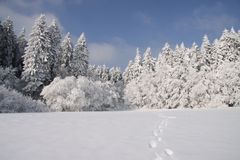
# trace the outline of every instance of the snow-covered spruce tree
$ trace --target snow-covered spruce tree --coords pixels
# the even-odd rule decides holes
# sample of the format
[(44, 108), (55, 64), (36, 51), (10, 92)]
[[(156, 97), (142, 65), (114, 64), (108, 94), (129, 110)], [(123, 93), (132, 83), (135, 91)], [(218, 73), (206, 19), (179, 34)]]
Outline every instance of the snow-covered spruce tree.
[(190, 66), (198, 71), (200, 70), (202, 65), (204, 64), (201, 63), (202, 59), (201, 61), (202, 57), (201, 59), (202, 54), (201, 56), (200, 51), (196, 43), (195, 42), (191, 45), (193, 46), (189, 49), (190, 60), (190, 64), (188, 65), (192, 65)]
[(161, 52), (159, 53), (158, 58), (156, 64), (156, 71), (160, 69), (161, 69), (162, 64), (163, 65), (166, 65), (173, 66), (173, 51), (168, 43), (165, 43), (164, 47), (163, 47)]
[(72, 67), (71, 61), (73, 52), (73, 46), (71, 40), (70, 34), (69, 31), (63, 40), (61, 44), (60, 53), (61, 51), (60, 62), (59, 76), (64, 77), (72, 75), (71, 73), (72, 69), (71, 67)]
[(151, 53), (151, 49), (152, 48), (148, 47), (145, 52), (143, 56), (142, 67), (143, 65), (143, 72), (154, 72), (155, 70), (155, 60), (152, 56)]
[(132, 68), (133, 62), (131, 59), (128, 64), (128, 65), (123, 73), (123, 77), (124, 81), (126, 84), (130, 82), (131, 81), (133, 77), (133, 73)]
[(212, 52), (212, 45), (210, 43), (207, 35), (204, 35), (202, 42), (200, 52), (201, 50), (202, 58), (202, 63), (208, 66), (208, 67), (212, 67), (211, 66), (214, 60), (212, 59), (214, 58)]
[(23, 70), (23, 57), (25, 50), (25, 49), (27, 45), (27, 41), (25, 37), (25, 30), (24, 27), (20, 33), (19, 37), (17, 39), (17, 47), (18, 45), (17, 51), (18, 53), (15, 58), (15, 67), (17, 68), (17, 72), (16, 74), (19, 78), (20, 77)]
[(3, 65), (4, 55), (4, 42), (3, 44), (4, 40), (4, 32), (1, 20), (0, 23), (0, 65), (2, 66)]
[(225, 61), (229, 62), (233, 62), (237, 60), (239, 60), (240, 52), (239, 46), (240, 47), (238, 35), (233, 29), (230, 31), (229, 32), (226, 28), (223, 32), (223, 33), (218, 42), (217, 46), (218, 64), (219, 65), (223, 63)]
[(58, 25), (55, 19), (54, 19), (48, 28), (48, 31), (51, 44), (51, 49), (52, 55), (51, 59), (54, 63), (51, 64), (51, 78), (53, 79), (58, 75), (59, 75), (60, 64), (61, 60), (60, 51), (61, 37), (61, 33)]
[(16, 36), (14, 32), (13, 23), (13, 21), (8, 17), (3, 23), (3, 41), (0, 43), (3, 43), (2, 64), (1, 64), (2, 66), (11, 67), (13, 66), (14, 67), (16, 66), (15, 62), (15, 58), (17, 53), (16, 51), (17, 49)]
[(25, 52), (25, 55), (23, 56), (24, 60), (24, 66), (22, 75), (22, 79), (28, 83), (28, 84), (24, 89), (25, 92), (32, 95), (33, 96), (37, 96), (42, 86), (48, 84), (51, 80), (51, 66), (53, 62), (51, 60), (52, 55), (51, 48), (51, 42), (48, 35), (48, 32), (45, 15), (41, 14), (36, 20), (32, 29), (32, 31), (29, 38)]
[(122, 77), (122, 73), (119, 67), (112, 67), (109, 71), (110, 77), (110, 81), (115, 84), (116, 83), (121, 82), (123, 78)]
[(110, 75), (109, 71), (110, 71), (108, 67), (105, 65), (101, 65), (103, 66), (99, 66), (97, 69), (97, 72), (99, 77), (101, 81), (105, 82), (110, 80)]
[(92, 80), (93, 81), (99, 80), (97, 79), (96, 70), (96, 66), (94, 65), (90, 65), (88, 66), (87, 75), (88, 79)]
[(87, 47), (86, 39), (84, 33), (82, 33), (79, 38), (74, 48), (72, 60), (71, 65), (72, 63), (72, 71), (73, 75), (77, 77), (77, 76), (81, 75), (82, 76), (86, 76), (89, 62), (89, 53)]
[(138, 77), (142, 72), (142, 61), (140, 51), (138, 47), (136, 50), (136, 54), (132, 67), (131, 65), (132, 71), (132, 77), (133, 75), (132, 79), (134, 79)]

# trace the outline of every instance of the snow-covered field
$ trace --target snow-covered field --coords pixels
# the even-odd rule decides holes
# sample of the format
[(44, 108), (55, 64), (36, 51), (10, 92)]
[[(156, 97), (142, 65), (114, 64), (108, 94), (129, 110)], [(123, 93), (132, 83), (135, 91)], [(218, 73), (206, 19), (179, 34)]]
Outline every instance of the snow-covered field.
[(92, 112), (70, 113), (43, 113), (21, 114), (0, 114), (0, 160), (97, 160), (163, 160), (167, 159), (180, 160), (236, 160), (240, 159), (240, 108), (227, 108), (226, 109), (194, 110), (137, 111), (119, 112)]

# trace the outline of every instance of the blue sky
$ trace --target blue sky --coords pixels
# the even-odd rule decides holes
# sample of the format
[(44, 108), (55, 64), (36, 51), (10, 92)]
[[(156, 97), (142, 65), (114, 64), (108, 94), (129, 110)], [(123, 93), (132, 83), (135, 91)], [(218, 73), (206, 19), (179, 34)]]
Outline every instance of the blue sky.
[(136, 46), (140, 48), (143, 53), (146, 47), (151, 47), (154, 57), (158, 54), (165, 42), (169, 42), (174, 48), (177, 43), (184, 42), (186, 46), (190, 46), (195, 41), (200, 45), (203, 35), (208, 33), (210, 40), (219, 37), (224, 28), (229, 28), (233, 26), (236, 30), (240, 29), (240, 0), (234, 0), (216, 1), (214, 0), (137, 0), (0, 0), (0, 14), (1, 18), (9, 16), (14, 20), (17, 33), (24, 25), (29, 33), (35, 17), (41, 13), (45, 13), (49, 20), (56, 18), (62, 29), (63, 34), (69, 31), (72, 36), (74, 42), (82, 31), (86, 33), (90, 52), (91, 63), (98, 64), (105, 64), (109, 66), (120, 66), (123, 70), (130, 59), (134, 59)]

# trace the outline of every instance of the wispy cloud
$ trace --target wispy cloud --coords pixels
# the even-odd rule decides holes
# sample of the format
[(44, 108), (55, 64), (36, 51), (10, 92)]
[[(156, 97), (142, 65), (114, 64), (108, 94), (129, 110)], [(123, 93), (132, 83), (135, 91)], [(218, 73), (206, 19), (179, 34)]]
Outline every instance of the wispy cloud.
[(127, 64), (129, 59), (132, 59), (135, 54), (135, 51), (136, 47), (128, 44), (122, 39), (118, 37), (116, 37), (110, 42), (105, 42), (93, 43), (89, 43), (90, 59), (91, 63), (94, 64), (100, 65), (101, 64), (105, 64), (109, 66), (113, 66), (117, 64), (119, 66), (123, 69), (125, 68)]
[[(34, 21), (39, 15), (39, 13), (38, 12), (30, 14), (25, 14), (18, 11), (14, 9), (14, 7), (9, 4), (10, 3), (14, 0), (11, 0), (7, 2), (9, 2), (8, 4), (4, 3), (4, 1), (0, 3), (0, 15), (1, 19), (3, 19), (9, 16), (14, 22), (14, 27), (17, 35), (20, 32), (23, 27), (26, 29), (26, 33), (27, 35), (31, 32)], [(64, 30), (64, 29), (59, 20), (53, 13), (46, 12), (48, 13), (43, 13), (45, 14), (47, 18), (47, 22), (49, 23), (54, 19), (56, 20), (60, 27), (63, 32)], [(27, 0), (17, 0), (15, 1), (19, 4), (16, 4), (22, 7), (27, 7), (29, 4), (31, 7), (31, 0), (28, 5), (26, 1)], [(39, 3), (38, 0), (36, 0), (36, 3)]]
[(192, 11), (192, 15), (189, 19), (189, 17), (184, 17), (180, 19), (174, 24), (176, 29), (181, 30), (197, 29), (199, 30), (215, 32), (221, 32), (225, 27), (229, 27), (239, 25), (240, 21), (240, 17), (236, 17), (231, 15), (226, 12), (223, 4), (219, 2), (220, 3), (217, 3), (213, 6), (201, 6)]

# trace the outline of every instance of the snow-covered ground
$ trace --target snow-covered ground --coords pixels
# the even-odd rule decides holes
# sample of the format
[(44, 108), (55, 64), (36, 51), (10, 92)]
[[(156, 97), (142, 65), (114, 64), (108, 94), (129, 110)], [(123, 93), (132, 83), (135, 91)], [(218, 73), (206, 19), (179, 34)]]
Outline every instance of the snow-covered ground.
[(226, 109), (194, 110), (137, 111), (119, 112), (102, 112), (60, 113), (43, 113), (21, 114), (0, 114), (0, 160), (97, 160), (172, 160), (235, 160), (240, 159), (240, 108), (227, 108)]

